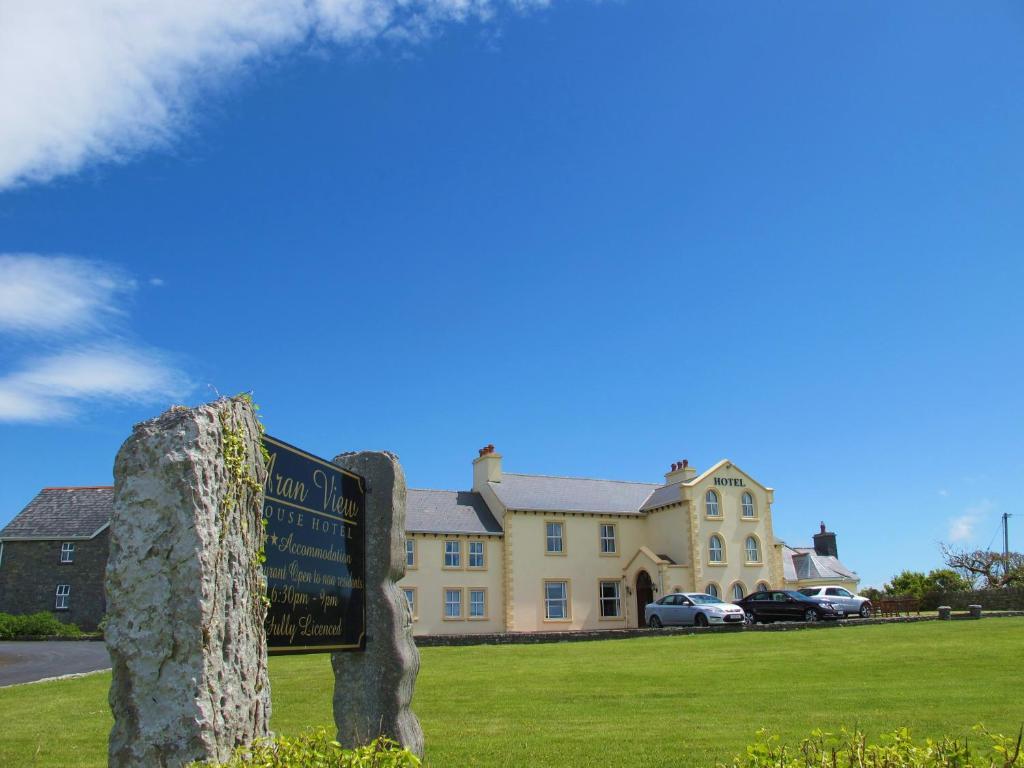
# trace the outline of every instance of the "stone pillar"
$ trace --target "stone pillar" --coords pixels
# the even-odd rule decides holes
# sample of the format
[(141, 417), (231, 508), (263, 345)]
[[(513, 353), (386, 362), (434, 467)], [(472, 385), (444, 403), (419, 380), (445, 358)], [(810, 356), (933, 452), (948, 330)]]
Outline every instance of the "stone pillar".
[(192, 408), (176, 406), (155, 419), (138, 424), (120, 450), (114, 468), (115, 482), (110, 549), (106, 578), (107, 612), (106, 640), (113, 666), (109, 701), (115, 720), (109, 739), (109, 767), (156, 766), (174, 768), (196, 761), (225, 761), (234, 747), (269, 735), (270, 696), (265, 631), (265, 581), (257, 555), (263, 543), (262, 508), (265, 467), (261, 451), (260, 430), (249, 398), (242, 396)]
[(978, 619), (982, 618), (982, 605), (973, 604), (968, 606), (969, 611), (971, 619)]
[(951, 606), (938, 606), (938, 618), (941, 620), (951, 620)]
[(423, 736), (421, 727), (410, 707), (419, 666), (419, 654), (412, 637), (412, 620), (406, 599), (397, 583), (405, 574), (405, 530), (406, 486), (403, 471), (395, 456), (380, 451), (339, 454), (333, 462), (367, 480), (365, 548), (366, 566), (366, 648), (364, 652), (338, 652), (331, 655), (335, 681), (333, 708), (339, 743), (346, 747), (363, 745), (380, 735), (390, 737), (419, 756), (423, 756)]

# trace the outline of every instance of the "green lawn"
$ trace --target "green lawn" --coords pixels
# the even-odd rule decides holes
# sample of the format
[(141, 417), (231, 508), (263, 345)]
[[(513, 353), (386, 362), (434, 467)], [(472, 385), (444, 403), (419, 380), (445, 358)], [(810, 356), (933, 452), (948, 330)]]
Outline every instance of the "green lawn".
[[(546, 645), (424, 649), (415, 702), (426, 736), (428, 764), (435, 766), (602, 766), (711, 765), (742, 749), (763, 726), (794, 742), (814, 728), (859, 725), (873, 735), (906, 724), (918, 735), (963, 734), (977, 721), (1008, 734), (1024, 722), (1024, 618), (767, 633), (667, 637)], [(108, 674), (75, 680), (0, 689), (0, 766), (103, 766), (110, 719), (106, 703)], [(271, 659), (275, 731), (292, 733), (309, 725), (330, 725), (331, 674), (328, 656)]]

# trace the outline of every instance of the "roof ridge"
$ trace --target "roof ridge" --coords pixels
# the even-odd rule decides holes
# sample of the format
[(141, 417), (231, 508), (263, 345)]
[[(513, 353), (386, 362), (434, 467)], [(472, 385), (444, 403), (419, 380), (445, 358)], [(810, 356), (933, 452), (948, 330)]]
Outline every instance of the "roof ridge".
[(641, 481), (632, 481), (603, 478), (564, 476), (537, 474), (516, 473), (504, 472), (503, 475), (509, 475), (523, 477), (539, 477), (551, 479), (580, 480), (584, 480), (635, 485), (653, 485), (660, 488), (659, 483), (653, 483)]
[(43, 487), (40, 491), (63, 490), (111, 490), (115, 487), (112, 485), (100, 485), (96, 486), (63, 486)]
[(411, 490), (428, 492), (451, 493), (477, 493), (471, 489), (455, 489), (457, 490), (448, 489), (415, 488), (410, 487), (406, 490)]

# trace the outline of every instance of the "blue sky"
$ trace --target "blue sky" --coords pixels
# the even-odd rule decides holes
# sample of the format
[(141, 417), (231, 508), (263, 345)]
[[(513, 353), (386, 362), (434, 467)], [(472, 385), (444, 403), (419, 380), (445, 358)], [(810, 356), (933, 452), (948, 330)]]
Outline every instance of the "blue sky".
[(0, 524), (6, 523), (42, 486), (107, 484), (117, 448), (136, 423), (175, 403), (252, 389), (271, 433), (326, 457), (350, 449), (396, 451), (412, 487), (466, 488), (478, 446), (497, 445), (508, 471), (654, 481), (683, 457), (701, 469), (726, 456), (776, 491), (775, 533), (792, 544), (806, 544), (822, 519), (839, 534), (840, 555), (870, 586), (903, 569), (939, 566), (938, 541), (988, 547), (1003, 511), (1014, 513), (1010, 544), (1019, 550), (1024, 467), (1020, 296), (1024, 280), (1024, 7), (1014, 3), (707, 3), (667, 1), (514, 3), (425, 0), (404, 11), (388, 0), (244, 0), (227, 10), (156, 1), (146, 14), (84, 25), (21, 10), (0, 37), (0, 126), (0, 302)]

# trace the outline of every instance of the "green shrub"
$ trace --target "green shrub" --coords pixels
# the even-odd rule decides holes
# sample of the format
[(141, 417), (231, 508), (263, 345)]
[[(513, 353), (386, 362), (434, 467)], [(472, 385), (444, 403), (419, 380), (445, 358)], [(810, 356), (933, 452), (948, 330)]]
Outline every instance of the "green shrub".
[(15, 615), (0, 613), (0, 639), (8, 639), (19, 636), (48, 636), (77, 637), (82, 633), (77, 625), (62, 622), (46, 611), (33, 614), (23, 615)]
[(879, 743), (869, 744), (865, 734), (857, 728), (852, 732), (842, 729), (837, 735), (816, 730), (796, 748), (780, 745), (779, 736), (759, 731), (760, 741), (748, 747), (744, 755), (735, 756), (728, 767), (720, 764), (718, 768), (1009, 768), (1024, 765), (1021, 745), (1024, 727), (1015, 739), (991, 733), (980, 725), (973, 728), (980, 736), (981, 745), (973, 748), (968, 739), (961, 740), (947, 736), (937, 741), (929, 739), (916, 744), (906, 727), (882, 736)]
[[(390, 739), (382, 737), (365, 746), (350, 750), (344, 749), (322, 728), (309, 730), (295, 737), (280, 736), (269, 740), (262, 740), (250, 747), (238, 748), (230, 760), (214, 768), (418, 768), (421, 764), (417, 757)], [(193, 763), (192, 768), (211, 767), (207, 764)]]

